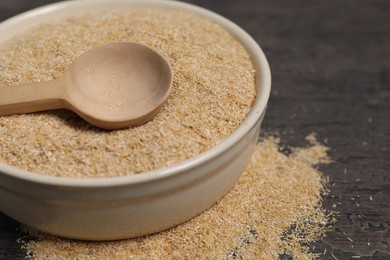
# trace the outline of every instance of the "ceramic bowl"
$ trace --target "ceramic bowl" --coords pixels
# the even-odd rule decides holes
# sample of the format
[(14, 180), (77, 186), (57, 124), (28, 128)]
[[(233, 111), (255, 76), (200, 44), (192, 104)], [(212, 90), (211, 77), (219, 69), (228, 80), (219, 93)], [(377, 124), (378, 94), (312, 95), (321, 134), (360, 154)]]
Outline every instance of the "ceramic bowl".
[(139, 174), (121, 177), (90, 179), (81, 179), (53, 177), (28, 172), (0, 163), (0, 209), (3, 213), (20, 222), (41, 231), (68, 238), (88, 240), (114, 240), (141, 236), (161, 231), (182, 223), (199, 214), (222, 198), (235, 184), (247, 165), (258, 140), (260, 127), (265, 111), (270, 92), (271, 82), (269, 66), (265, 57), (259, 46), (246, 32), (230, 21), (208, 10), (192, 5), (176, 1), (148, 0), (81, 0), (60, 2), (26, 12), (0, 23), (0, 43), (30, 27), (43, 22), (48, 22), (69, 16), (99, 10), (114, 11), (129, 8), (160, 7), (188, 11), (204, 17), (217, 23), (234, 35), (249, 52), (256, 71), (257, 98), (252, 109), (240, 127), (227, 138), (202, 154), (173, 166)]

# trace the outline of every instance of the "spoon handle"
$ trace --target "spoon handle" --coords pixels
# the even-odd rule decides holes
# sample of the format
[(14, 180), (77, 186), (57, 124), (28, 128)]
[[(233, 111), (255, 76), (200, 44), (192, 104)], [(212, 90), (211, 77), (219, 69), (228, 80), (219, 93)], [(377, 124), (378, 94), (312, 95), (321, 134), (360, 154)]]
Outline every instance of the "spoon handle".
[(11, 86), (6, 86), (0, 87), (0, 116), (3, 116), (41, 111), (61, 108), (64, 106), (64, 102), (62, 98), (63, 92), (62, 78), (44, 82), (43, 82)]

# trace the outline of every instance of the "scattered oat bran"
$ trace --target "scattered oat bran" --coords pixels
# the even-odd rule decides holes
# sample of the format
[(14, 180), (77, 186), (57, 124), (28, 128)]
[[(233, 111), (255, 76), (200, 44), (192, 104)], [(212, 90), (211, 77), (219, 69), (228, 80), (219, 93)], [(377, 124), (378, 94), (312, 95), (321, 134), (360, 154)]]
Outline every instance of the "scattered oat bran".
[(278, 139), (271, 136), (262, 140), (256, 148), (249, 165), (237, 184), (223, 199), (201, 214), (189, 221), (172, 229), (156, 234), (134, 239), (106, 242), (87, 242), (64, 239), (29, 230), (35, 238), (29, 242), (25, 246), (29, 256), (35, 259), (278, 259), (280, 255), (287, 254), (296, 259), (313, 259), (321, 257), (310, 252), (309, 247), (302, 244), (312, 242), (324, 234), (330, 215), (321, 208), (322, 201), (321, 197), (326, 184), (326, 180), (319, 171), (314, 168), (312, 162), (326, 163), (330, 162), (326, 152), (327, 148), (317, 142), (306, 148), (295, 149), (296, 153), (287, 156), (278, 151)]
[(168, 166), (192, 157), (206, 150), (223, 140), (239, 126), (250, 110), (256, 95), (255, 86), (255, 72), (248, 54), (242, 45), (224, 29), (210, 21), (187, 12), (162, 9), (136, 9), (120, 12), (92, 13), (34, 27), (5, 43), (0, 44), (0, 91), (2, 86), (49, 80), (60, 76), (73, 60), (89, 49), (112, 41), (131, 41), (141, 43), (152, 47), (167, 58), (173, 69), (174, 77), (173, 89), (167, 103), (161, 112), (153, 120), (142, 126), (116, 131), (104, 131), (91, 126), (70, 111), (60, 110), (4, 117), (0, 117), (0, 162), (33, 172), (56, 176), (79, 177), (107, 177), (120, 176), (148, 171)]

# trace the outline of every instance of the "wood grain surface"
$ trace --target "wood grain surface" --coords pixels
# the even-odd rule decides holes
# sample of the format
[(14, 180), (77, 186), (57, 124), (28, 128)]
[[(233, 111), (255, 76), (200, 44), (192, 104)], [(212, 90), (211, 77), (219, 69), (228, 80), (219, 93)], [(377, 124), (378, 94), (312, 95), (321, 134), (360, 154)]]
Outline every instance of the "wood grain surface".
[[(324, 205), (327, 209), (338, 211), (337, 221), (330, 229), (326, 236), (311, 246), (315, 252), (324, 253), (320, 259), (350, 259), (360, 257), (360, 259), (390, 259), (390, 65), (390, 0), (326, 0), (322, 1), (300, 0), (283, 1), (279, 0), (193, 0), (187, 1), (210, 9), (234, 21), (249, 33), (260, 44), (269, 60), (273, 77), (272, 92), (267, 113), (263, 125), (263, 134), (278, 132), (282, 139), (286, 153), (289, 146), (306, 146), (305, 136), (315, 131), (319, 140), (331, 148), (330, 155), (334, 163), (320, 168), (330, 179), (329, 193), (324, 200)], [(26, 255), (16, 240), (22, 236), (18, 223), (0, 213), (0, 259), (23, 259)], [(43, 0), (0, 1), (0, 21), (31, 8), (57, 1)], [(289, 256), (280, 256), (287, 260)]]

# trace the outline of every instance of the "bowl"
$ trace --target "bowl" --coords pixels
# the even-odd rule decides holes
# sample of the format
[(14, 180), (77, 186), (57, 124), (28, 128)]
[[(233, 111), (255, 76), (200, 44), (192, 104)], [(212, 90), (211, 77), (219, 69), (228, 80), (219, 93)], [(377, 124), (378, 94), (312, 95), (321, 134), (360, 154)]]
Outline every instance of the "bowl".
[(223, 141), (197, 156), (172, 166), (134, 175), (120, 177), (80, 179), (48, 176), (28, 172), (0, 163), (0, 211), (21, 223), (47, 233), (67, 238), (87, 240), (112, 240), (136, 237), (158, 232), (180, 224), (201, 213), (223, 197), (235, 184), (247, 165), (258, 140), (261, 125), (270, 93), (271, 83), (270, 69), (264, 54), (258, 45), (245, 31), (229, 20), (206, 9), (182, 2), (163, 0), (81, 0), (60, 2), (28, 11), (0, 23), (0, 43), (34, 25), (92, 11), (115, 11), (131, 8), (157, 7), (188, 11), (215, 22), (235, 36), (248, 52), (256, 70), (256, 85), (257, 97), (251, 110), (241, 125)]

